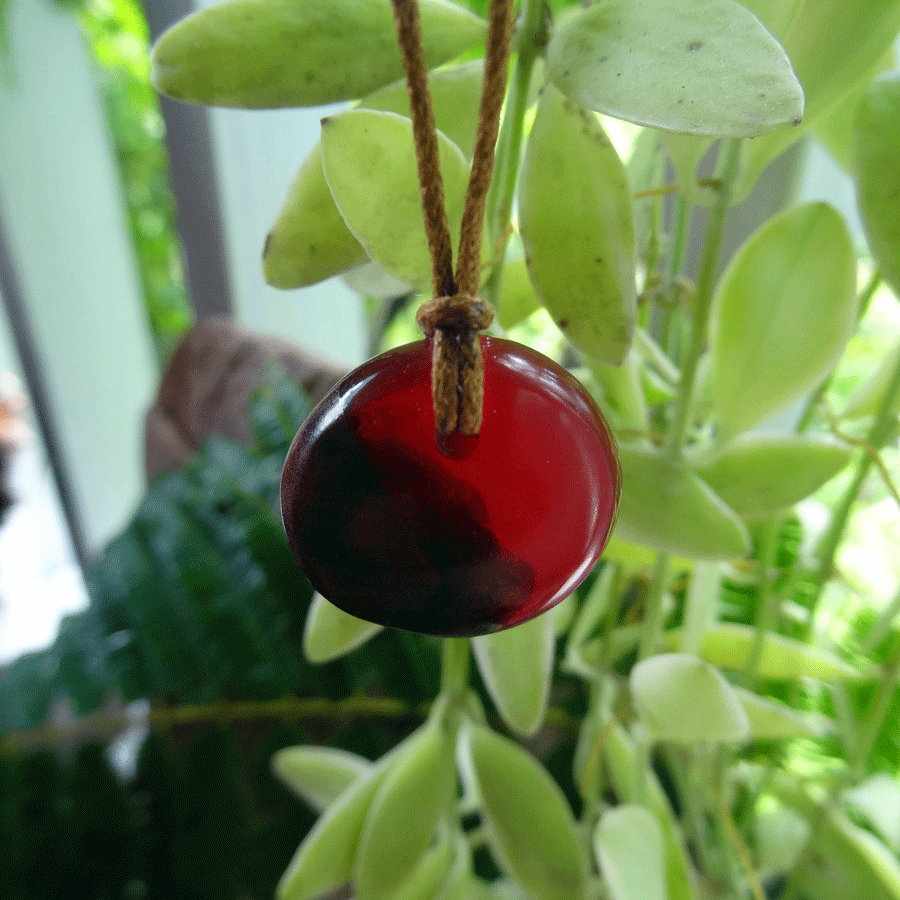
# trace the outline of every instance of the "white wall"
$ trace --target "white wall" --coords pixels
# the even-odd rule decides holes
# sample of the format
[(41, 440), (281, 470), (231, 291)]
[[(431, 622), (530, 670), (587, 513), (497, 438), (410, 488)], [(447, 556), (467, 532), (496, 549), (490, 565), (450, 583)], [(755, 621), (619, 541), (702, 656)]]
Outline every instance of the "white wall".
[(12, 0), (8, 13), (9, 58), (0, 70), (0, 203), (61, 442), (89, 551), (98, 549), (124, 524), (143, 490), (142, 459), (142, 417), (154, 393), (157, 376), (115, 162), (108, 139), (107, 127), (91, 64), (75, 19), (46, 0)]

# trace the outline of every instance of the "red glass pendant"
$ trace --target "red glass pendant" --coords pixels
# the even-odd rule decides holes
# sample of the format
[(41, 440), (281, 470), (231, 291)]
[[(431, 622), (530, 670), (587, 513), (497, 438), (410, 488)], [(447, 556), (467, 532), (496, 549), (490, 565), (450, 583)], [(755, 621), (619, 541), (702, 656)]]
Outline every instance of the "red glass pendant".
[(604, 418), (581, 384), (560, 366), (538, 352), (504, 339), (481, 337), (486, 374), (482, 429), (477, 437), (454, 436), (440, 448), (435, 436), (431, 392), (431, 343), (423, 340), (382, 354), (351, 372), (314, 410), (295, 437), (283, 470), (281, 492), (283, 521), (292, 551), (312, 585), (327, 599), (353, 616), (384, 625), (432, 635), (473, 636), (511, 627), (548, 610), (572, 592), (588, 574), (603, 549), (614, 520), (620, 492), (620, 473), (614, 442)]

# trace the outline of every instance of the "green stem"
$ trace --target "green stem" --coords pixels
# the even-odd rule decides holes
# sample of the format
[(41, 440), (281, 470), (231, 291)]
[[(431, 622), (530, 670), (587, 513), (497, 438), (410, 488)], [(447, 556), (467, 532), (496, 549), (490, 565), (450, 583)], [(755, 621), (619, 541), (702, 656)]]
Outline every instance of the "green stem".
[(470, 643), (468, 638), (444, 638), (442, 646), (442, 660), (441, 693), (451, 705), (457, 705), (463, 702), (468, 692), (469, 685)]
[(773, 584), (772, 570), (777, 560), (778, 541), (782, 518), (776, 517), (764, 525), (761, 537), (759, 554), (760, 574), (756, 607), (757, 611), (754, 640), (747, 658), (743, 674), (743, 680), (748, 689), (753, 690), (757, 681), (757, 671), (761, 657), (765, 638), (768, 633), (773, 630), (779, 607), (779, 595), (772, 590)]
[[(834, 561), (846, 527), (864, 481), (874, 463), (872, 456), (866, 452), (859, 459), (852, 479), (834, 515), (820, 546), (820, 564), (818, 569), (816, 590), (811, 600), (807, 632), (812, 630), (815, 614), (826, 584), (830, 578), (834, 567)], [(866, 439), (868, 446), (877, 452), (888, 441), (896, 426), (896, 415), (895, 410), (900, 394), (900, 356), (884, 395), (876, 418)]]
[(507, 95), (507, 106), (498, 137), (494, 174), (487, 197), (486, 208), (486, 223), (488, 234), (496, 259), (488, 274), (482, 289), (483, 299), (495, 304), (499, 293), (505, 259), (506, 230), (510, 221), (520, 164), (525, 114), (527, 109), (532, 70), (540, 49), (540, 38), (543, 27), (543, 0), (522, 0), (522, 23), (517, 60)]
[(717, 175), (719, 185), (717, 199), (709, 214), (697, 279), (690, 339), (682, 367), (681, 384), (674, 417), (667, 438), (665, 450), (670, 459), (676, 459), (680, 457), (685, 438), (695, 385), (698, 364), (703, 351), (712, 304), (717, 270), (723, 239), (725, 222), (731, 203), (734, 182), (738, 173), (742, 141), (734, 139), (724, 143), (721, 150)]
[(662, 631), (664, 611), (663, 607), (664, 603), (665, 589), (668, 583), (670, 557), (663, 552), (657, 555), (650, 591), (646, 602), (646, 606), (638, 653), (638, 658), (642, 660), (652, 656), (655, 652)]

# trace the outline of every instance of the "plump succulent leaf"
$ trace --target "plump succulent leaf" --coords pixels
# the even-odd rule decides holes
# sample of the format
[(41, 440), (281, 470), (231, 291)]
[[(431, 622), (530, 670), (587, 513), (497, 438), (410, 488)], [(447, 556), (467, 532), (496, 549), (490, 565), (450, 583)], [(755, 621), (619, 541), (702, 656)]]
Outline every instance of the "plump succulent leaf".
[(547, 772), (530, 754), (513, 742), (485, 728), (469, 724), (464, 730), (460, 744), (462, 772), (482, 800), (491, 849), (505, 870), (522, 885), (535, 900), (584, 900), (587, 880), (587, 864), (572, 813), (558, 785)]
[[(263, 270), (267, 282), (283, 290), (308, 286), (368, 262), (366, 251), (348, 228), (332, 197), (322, 166), (321, 146), (317, 144), (297, 172), (289, 187), (275, 222), (266, 240), (263, 255)], [(471, 155), (477, 124), (484, 61), (476, 60), (428, 73), (436, 127), (454, 142), (468, 159)], [(405, 79), (386, 86), (362, 99), (359, 107), (409, 115), (409, 98)]]
[(877, 78), (863, 95), (856, 117), (853, 147), (853, 170), (857, 188), (858, 206), (872, 254), (884, 279), (900, 297), (900, 213), (897, 208), (900, 195), (900, 159), (896, 150), (900, 142), (900, 73), (892, 72)]
[[(323, 120), (322, 155), (326, 179), (336, 203), (348, 227), (372, 259), (397, 278), (418, 287), (428, 287), (431, 277), (431, 262), (423, 225), (421, 199), (411, 121), (395, 113), (357, 109)], [(467, 161), (459, 149), (440, 132), (438, 140), (450, 233), (458, 239), (469, 169)]]
[[(354, 878), (355, 896), (360, 900), (394, 900), (401, 886), (412, 876), (431, 843), (438, 823), (447, 805), (453, 777), (452, 746), (448, 745), (439, 717), (432, 717), (408, 742), (407, 751), (394, 765), (377, 790), (366, 818), (354, 864)], [(451, 857), (448, 851), (445, 870)]]
[(715, 420), (723, 437), (737, 435), (789, 406), (819, 384), (832, 369), (854, 331), (857, 317), (856, 260), (852, 241), (843, 217), (831, 206), (816, 201), (794, 207), (769, 220), (738, 251), (717, 285), (711, 328), (712, 370), (711, 385)]
[(598, 863), (612, 900), (667, 900), (668, 894), (665, 881), (665, 849), (662, 831), (654, 815), (643, 806), (624, 804), (608, 810), (601, 818), (594, 833), (593, 844)]
[(679, 653), (657, 655), (641, 661), (632, 669), (629, 680), (634, 705), (653, 738), (680, 744), (691, 744), (741, 741), (749, 735), (749, 721), (737, 696), (722, 674), (709, 664), (696, 657)]
[[(389, 0), (227, 0), (183, 18), (160, 37), (153, 50), (153, 82), (159, 91), (177, 100), (208, 105), (257, 109), (311, 106), (358, 98), (403, 76), (403, 66)], [(445, 63), (482, 40), (486, 26), (480, 18), (448, 0), (420, 0), (425, 61), (429, 68)]]
[(532, 735), (540, 726), (544, 717), (552, 672), (555, 630), (553, 615), (541, 615), (514, 628), (474, 638), (472, 644), (475, 657), (484, 682), (504, 722), (513, 730), (524, 735)]
[(358, 647), (382, 630), (382, 626), (359, 619), (338, 608), (317, 593), (313, 598), (306, 620), (303, 643), (303, 651), (309, 661), (315, 663), (324, 663), (340, 657)]
[[(826, 681), (859, 679), (860, 673), (834, 654), (823, 649), (772, 632), (765, 634), (756, 673), (761, 679), (791, 680), (803, 677), (816, 678)], [(735, 623), (719, 623), (710, 627), (703, 638), (697, 655), (711, 664), (730, 671), (744, 671), (758, 633), (754, 627)], [(668, 650), (680, 646), (681, 629), (673, 629), (665, 633), (663, 643)]]
[(754, 12), (784, 47), (802, 87), (805, 98), (804, 119), (797, 128), (780, 130), (755, 139), (744, 148), (742, 170), (736, 192), (738, 197), (746, 195), (769, 163), (801, 137), (861, 81), (867, 81), (878, 62), (895, 41), (900, 25), (900, 0), (872, 0), (862, 3), (857, 0), (801, 0), (787, 4), (779, 0), (745, 0), (744, 5)]
[(623, 165), (595, 115), (548, 85), (543, 91), (525, 153), (518, 192), (519, 220), (526, 261), (535, 291), (563, 332), (593, 361), (617, 365), (623, 360), (633, 337), (636, 301), (634, 245), (631, 200)]
[(272, 759), (272, 769), (283, 782), (316, 810), (323, 811), (339, 798), (352, 784), (371, 770), (372, 764), (364, 758), (342, 750), (327, 747), (309, 746), (285, 747), (275, 753)]
[(848, 464), (852, 454), (851, 448), (835, 440), (819, 436), (750, 435), (742, 437), (730, 445), (714, 460), (693, 469), (738, 515), (748, 520), (762, 519), (790, 507), (814, 493)]
[(803, 93), (782, 47), (753, 14), (733, 0), (708, 0), (700, 5), (671, 0), (632, 3), (627, 0), (602, 0), (558, 23), (548, 48), (548, 69), (555, 84), (565, 94), (590, 108), (633, 122), (685, 133), (723, 137), (750, 137), (799, 120), (803, 111)]
[(622, 493), (614, 535), (621, 539), (675, 555), (698, 559), (723, 560), (741, 558), (749, 551), (749, 538), (745, 527), (736, 514), (704, 483), (684, 466), (667, 460), (656, 451), (635, 447), (621, 446), (619, 455), (622, 472)]

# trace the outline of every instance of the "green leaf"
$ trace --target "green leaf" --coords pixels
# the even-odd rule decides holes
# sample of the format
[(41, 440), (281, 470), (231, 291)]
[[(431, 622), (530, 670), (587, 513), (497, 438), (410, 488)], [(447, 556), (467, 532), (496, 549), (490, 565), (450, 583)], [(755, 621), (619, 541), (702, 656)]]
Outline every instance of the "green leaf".
[(334, 202), (323, 173), (320, 145), (316, 145), (299, 169), (289, 187), (275, 222), (266, 239), (263, 252), (263, 270), (266, 281), (276, 288), (289, 289), (308, 286), (362, 264), (368, 260), (366, 252), (349, 230)]
[(683, 653), (657, 655), (641, 661), (632, 669), (629, 679), (634, 706), (655, 739), (681, 744), (742, 741), (749, 734), (749, 723), (743, 708), (731, 687), (719, 671), (702, 660)]
[(391, 764), (401, 759), (408, 744), (403, 744), (373, 767), (368, 773), (354, 782), (328, 809), (319, 819), (301, 844), (278, 885), (277, 896), (280, 900), (310, 900), (350, 879), (357, 850), (367, 814), (377, 792), (387, 775)]
[[(357, 98), (403, 76), (403, 66), (389, 0), (228, 0), (182, 19), (160, 37), (152, 52), (154, 86), (164, 94), (186, 102), (251, 109), (318, 105)], [(447, 0), (421, 0), (422, 36), (426, 63), (429, 69), (447, 61), (481, 41), (485, 32), (484, 21)]]
[(544, 718), (553, 665), (555, 634), (553, 615), (542, 615), (511, 629), (473, 638), (472, 645), (476, 660), (486, 687), (504, 721), (512, 730), (524, 735), (534, 735)]
[[(301, 166), (289, 187), (278, 216), (267, 238), (263, 254), (264, 275), (268, 283), (282, 289), (298, 288), (313, 284), (367, 262), (366, 252), (347, 227), (334, 201), (322, 167), (321, 146), (317, 145)], [(436, 126), (470, 158), (477, 124), (484, 62), (477, 60), (428, 73)], [(360, 101), (360, 107), (409, 115), (409, 98), (405, 79), (376, 91)]]
[(523, 163), (518, 192), (518, 216), (527, 265), (535, 291), (562, 331), (592, 360), (617, 365), (623, 360), (633, 337), (636, 302), (634, 246), (631, 200), (624, 168), (596, 116), (547, 85), (541, 95)]
[(394, 765), (378, 789), (367, 815), (354, 865), (354, 884), (356, 900), (393, 900), (399, 888), (413, 872), (431, 843), (437, 825), (446, 808), (452, 786), (452, 749), (446, 746), (446, 737), (437, 718), (431, 718), (407, 743), (406, 753)]
[(555, 29), (546, 56), (551, 77), (562, 92), (592, 109), (636, 123), (685, 133), (723, 137), (750, 137), (799, 120), (803, 112), (803, 93), (782, 47), (751, 13), (734, 0), (708, 0), (700, 5), (676, 0), (647, 0), (638, 4), (623, 0), (603, 0), (561, 22)]
[(708, 486), (684, 467), (666, 459), (653, 450), (621, 446), (619, 450), (623, 488), (614, 534), (618, 538), (665, 552), (696, 559), (725, 560), (744, 557), (749, 550), (749, 538), (744, 525), (737, 516)]
[[(444, 67), (428, 73), (428, 83), (436, 127), (460, 149), (467, 160), (471, 161), (476, 135), (483, 81), (484, 63), (483, 58), (455, 65)], [(370, 94), (360, 101), (360, 108), (392, 112), (406, 116), (410, 116), (410, 99), (406, 79), (401, 79)]]
[(524, 259), (507, 260), (503, 269), (501, 288), (496, 307), (497, 319), (502, 328), (509, 330), (540, 308), (540, 302), (532, 286), (527, 266)]
[[(874, 417), (878, 414), (897, 368), (900, 363), (900, 342), (891, 351), (884, 356), (876, 369), (852, 395), (843, 414), (843, 418), (859, 418)], [(889, 414), (896, 417), (900, 412), (900, 397), (898, 397)]]
[(885, 280), (896, 294), (900, 297), (900, 215), (898, 211), (898, 198), (900, 194), (900, 160), (896, 151), (900, 140), (900, 73), (892, 72), (877, 78), (863, 96), (856, 118), (853, 149), (853, 167), (857, 188), (858, 206), (872, 254)]
[(324, 811), (334, 802), (357, 780), (371, 771), (372, 765), (367, 759), (345, 751), (327, 747), (297, 746), (280, 749), (272, 757), (272, 770), (293, 791), (318, 811)]
[(391, 900), (435, 900), (444, 883), (454, 859), (454, 843), (445, 837), (427, 850), (410, 874), (391, 896)]
[(382, 630), (382, 626), (359, 619), (336, 607), (318, 593), (314, 595), (307, 617), (302, 650), (309, 661), (315, 663), (328, 662), (354, 650)]
[(665, 882), (665, 852), (663, 834), (655, 817), (644, 806), (624, 805), (608, 810), (600, 819), (594, 835), (594, 848), (600, 868), (608, 888), (611, 900), (667, 900), (668, 895)]
[(877, 773), (845, 793), (844, 800), (856, 811), (862, 814), (887, 844), (896, 851), (900, 848), (900, 783), (896, 777), (883, 773)]
[(747, 241), (732, 260), (717, 286), (711, 330), (712, 362), (712, 391), (717, 425), (724, 436), (737, 435), (782, 410), (816, 386), (830, 372), (855, 329), (857, 313), (855, 253), (846, 224), (838, 212), (825, 203), (817, 202), (793, 207), (770, 220)]
[(821, 732), (810, 720), (783, 703), (759, 695), (738, 687), (733, 688), (750, 724), (749, 737), (753, 740), (777, 740), (803, 736), (819, 736)]
[[(757, 672), (759, 678), (781, 680), (809, 677), (827, 681), (860, 678), (860, 673), (835, 655), (820, 648), (774, 633), (767, 633), (764, 637)], [(751, 626), (733, 623), (721, 623), (710, 627), (703, 639), (699, 652), (701, 658), (714, 665), (732, 671), (744, 671), (756, 637), (756, 629)], [(664, 645), (668, 650), (680, 646), (680, 628), (665, 632)]]
[(609, 727), (603, 729), (601, 748), (612, 786), (621, 803), (636, 803), (639, 792), (635, 784), (637, 775), (645, 780), (647, 790), (640, 792), (660, 827), (665, 843), (665, 874), (668, 900), (699, 900), (699, 896), (693, 885), (695, 878), (691, 872), (684, 840), (674, 813), (655, 773), (652, 768), (638, 769), (636, 748), (630, 734), (619, 724), (611, 723)]
[(748, 520), (763, 519), (792, 506), (816, 491), (837, 474), (849, 463), (852, 453), (850, 447), (829, 438), (810, 436), (752, 436), (744, 436), (726, 447), (723, 453), (711, 462), (695, 468), (695, 472), (739, 515)]
[(766, 166), (812, 127), (862, 80), (867, 81), (878, 62), (894, 42), (900, 27), (900, 2), (894, 0), (800, 0), (791, 4), (780, 0), (745, 0), (745, 5), (756, 14), (783, 45), (803, 89), (805, 100), (804, 119), (798, 128), (777, 131), (747, 143), (742, 156), (742, 171), (736, 191), (737, 198), (745, 197)]
[[(431, 284), (431, 262), (425, 235), (411, 120), (394, 113), (358, 109), (322, 120), (322, 153), (325, 175), (336, 203), (349, 228), (373, 259), (394, 276), (417, 287), (425, 287)], [(438, 139), (450, 234), (458, 237), (468, 177), (468, 164), (460, 150), (439, 132)]]
[(586, 894), (587, 866), (574, 819), (559, 786), (533, 757), (515, 743), (481, 727), (470, 725), (463, 731), (461, 745), (463, 774), (482, 798), (491, 849), (504, 869), (522, 885), (535, 900), (583, 900)]
[(876, 62), (871, 71), (861, 78), (850, 91), (818, 117), (813, 128), (815, 136), (823, 145), (835, 161), (848, 173), (852, 173), (853, 165), (853, 146), (857, 113), (861, 102), (872, 80), (878, 75), (895, 67), (895, 51), (891, 48)]

